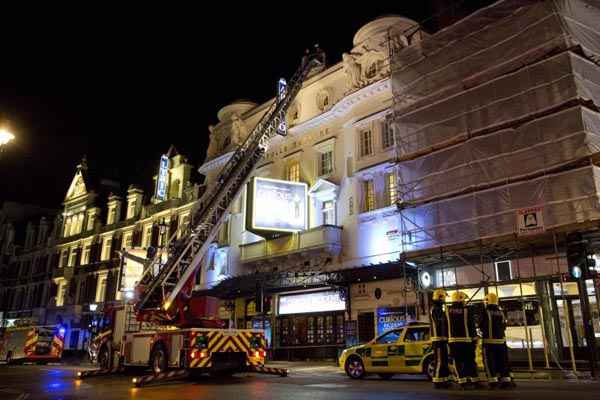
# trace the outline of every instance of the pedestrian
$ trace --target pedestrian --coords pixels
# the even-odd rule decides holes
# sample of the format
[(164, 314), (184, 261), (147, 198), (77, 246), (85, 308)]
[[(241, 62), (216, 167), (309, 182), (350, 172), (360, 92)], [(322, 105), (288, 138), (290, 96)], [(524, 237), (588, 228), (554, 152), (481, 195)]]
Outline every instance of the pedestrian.
[(435, 370), (432, 380), (435, 389), (449, 388), (448, 346), (448, 321), (445, 315), (444, 306), (447, 293), (442, 289), (438, 289), (434, 291), (432, 299), (432, 305), (430, 313), (431, 327), (431, 338), (434, 355)]
[(511, 388), (515, 387), (508, 358), (508, 351), (505, 334), (506, 326), (506, 320), (503, 312), (498, 303), (498, 296), (494, 293), (489, 293), (484, 297), (485, 305), (485, 310), (480, 317), (479, 325), (482, 335), (483, 345), (482, 349), (484, 365), (490, 388), (496, 388), (499, 383), (501, 388)]
[(466, 301), (467, 297), (465, 293), (457, 291), (452, 294), (450, 306), (446, 307), (446, 315), (448, 322), (448, 340), (450, 356), (453, 358), (457, 382), (463, 389), (471, 388), (475, 385), (480, 385), (475, 358), (476, 331), (475, 326), (474, 314), (466, 305)]

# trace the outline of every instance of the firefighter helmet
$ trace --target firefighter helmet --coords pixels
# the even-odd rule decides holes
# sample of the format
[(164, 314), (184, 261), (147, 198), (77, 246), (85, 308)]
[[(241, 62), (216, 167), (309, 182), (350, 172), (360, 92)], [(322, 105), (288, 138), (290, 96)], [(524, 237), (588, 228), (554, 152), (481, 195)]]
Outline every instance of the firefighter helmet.
[(498, 296), (494, 293), (488, 293), (485, 297), (484, 299), (486, 304), (490, 305), (497, 305), (498, 303)]
[(447, 295), (446, 291), (443, 289), (436, 289), (433, 293), (433, 301), (443, 301), (446, 299)]
[(453, 291), (451, 298), (452, 302), (465, 302), (467, 298), (467, 295), (463, 292), (459, 291), (455, 291), (454, 293)]

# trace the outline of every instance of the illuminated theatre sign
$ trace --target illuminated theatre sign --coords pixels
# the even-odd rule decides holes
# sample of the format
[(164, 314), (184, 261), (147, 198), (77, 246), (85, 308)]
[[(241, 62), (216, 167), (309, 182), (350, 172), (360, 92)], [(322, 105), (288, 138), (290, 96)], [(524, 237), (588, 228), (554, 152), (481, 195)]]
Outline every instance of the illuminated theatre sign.
[(341, 299), (338, 291), (333, 290), (331, 291), (323, 291), (289, 295), (279, 295), (279, 315), (321, 312), (334, 311), (343, 311), (346, 307), (345, 301)]
[(262, 232), (294, 232), (305, 230), (307, 225), (307, 194), (308, 188), (305, 183), (286, 181), (255, 177), (250, 182), (248, 188), (248, 210), (246, 224), (248, 230)]
[(155, 197), (159, 200), (163, 201), (166, 199), (167, 195), (168, 181), (169, 159), (167, 155), (162, 155), (160, 162), (158, 178), (157, 177), (156, 193)]

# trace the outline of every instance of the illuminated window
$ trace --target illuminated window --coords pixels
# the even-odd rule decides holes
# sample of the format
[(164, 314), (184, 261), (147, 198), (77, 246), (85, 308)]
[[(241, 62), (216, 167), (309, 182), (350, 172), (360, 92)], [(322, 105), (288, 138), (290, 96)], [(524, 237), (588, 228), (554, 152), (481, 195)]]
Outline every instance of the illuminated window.
[(387, 195), (388, 205), (393, 205), (396, 203), (397, 199), (397, 191), (396, 174), (393, 172), (391, 172), (386, 174), (386, 181)]
[(132, 218), (133, 218), (135, 214), (135, 209), (136, 201), (137, 200), (133, 199), (129, 201), (127, 211), (127, 219)]
[(331, 201), (324, 201), (322, 205), (322, 220), (323, 225), (334, 225), (336, 224), (335, 217), (335, 206), (334, 202), (330, 200)]
[(110, 238), (105, 238), (103, 242), (102, 255), (102, 260), (109, 260), (111, 255), (111, 251), (112, 239)]
[(99, 281), (99, 283), (97, 287), (95, 301), (98, 302), (103, 302), (105, 298), (106, 292), (107, 283), (107, 279), (106, 277), (102, 277)]
[(66, 288), (66, 282), (64, 281), (60, 281), (58, 285), (57, 291), (56, 302), (56, 306), (61, 308), (64, 304), (67, 286)]
[(375, 209), (375, 199), (374, 184), (373, 180), (368, 180), (364, 181), (364, 198), (365, 210), (363, 211), (371, 211)]
[(72, 248), (74, 249), (71, 249), (68, 263), (69, 266), (75, 266), (75, 265), (77, 254), (76, 248)]
[(290, 181), (295, 182), (299, 182), (300, 180), (300, 163), (298, 162), (294, 162), (288, 166), (287, 175), (287, 180)]
[(372, 134), (370, 129), (367, 129), (360, 132), (359, 143), (359, 148), (360, 156), (363, 157), (371, 155), (373, 153), (372, 144)]
[(86, 245), (82, 256), (82, 260), (81, 264), (84, 265), (85, 265), (89, 264), (90, 260), (91, 246), (91, 244), (87, 244), (89, 245)]
[(456, 285), (456, 277), (455, 270), (447, 268), (445, 269), (440, 269), (435, 272), (436, 278), (436, 287), (450, 287)]
[(331, 150), (320, 153), (319, 174), (319, 176), (330, 175), (333, 171), (333, 152), (334, 151)]
[(394, 144), (394, 139), (393, 130), (388, 121), (383, 121), (381, 125), (382, 133), (382, 148), (385, 149), (392, 147)]

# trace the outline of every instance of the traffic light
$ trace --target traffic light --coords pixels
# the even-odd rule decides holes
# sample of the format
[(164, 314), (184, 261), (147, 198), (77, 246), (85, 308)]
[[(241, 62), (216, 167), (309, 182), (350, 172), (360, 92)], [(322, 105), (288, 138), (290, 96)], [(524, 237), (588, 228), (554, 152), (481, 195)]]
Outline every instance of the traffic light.
[(567, 236), (567, 257), (568, 269), (570, 277), (574, 279), (585, 279), (588, 274), (588, 259), (587, 242), (582, 237), (580, 233), (572, 233)]

